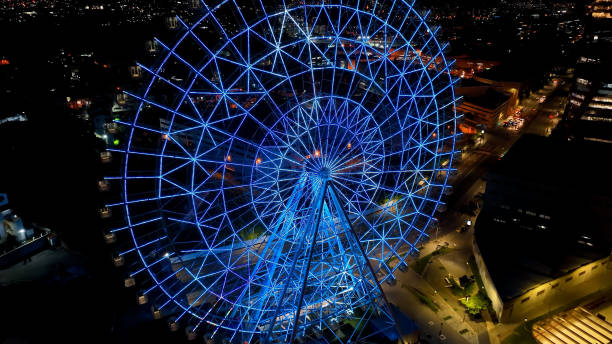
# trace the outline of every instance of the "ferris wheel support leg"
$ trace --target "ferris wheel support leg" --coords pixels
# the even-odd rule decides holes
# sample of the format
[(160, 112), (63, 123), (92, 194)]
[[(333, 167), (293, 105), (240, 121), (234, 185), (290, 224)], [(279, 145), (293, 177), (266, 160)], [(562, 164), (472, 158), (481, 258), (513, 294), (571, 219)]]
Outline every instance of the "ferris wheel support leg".
[(317, 196), (316, 207), (314, 209), (318, 212), (310, 219), (314, 219), (314, 228), (312, 238), (309, 247), (308, 260), (304, 270), (301, 290), (295, 316), (293, 320), (293, 326), (289, 343), (293, 343), (296, 337), (300, 315), (304, 297), (304, 292), (307, 283), (314, 250), (320, 225), (326, 191), (328, 185), (327, 181), (322, 181), (323, 184)]
[[(316, 237), (319, 225), (327, 182), (323, 180), (322, 184), (316, 192), (315, 207), (319, 211), (315, 214), (316, 220), (314, 224), (315, 229), (311, 230), (313, 233), (309, 247), (309, 259), (304, 272), (304, 279), (302, 285), (303, 287), (308, 276), (309, 263), (312, 257), (313, 247), (316, 242)], [(298, 259), (302, 255), (296, 254), (286, 280), (284, 284), (281, 296), (278, 300), (278, 304), (269, 326), (267, 336), (263, 339), (263, 343), (270, 343), (272, 336), (273, 329), (279, 313), (289, 285), (292, 280), (293, 274), (294, 274)], [(296, 319), (298, 319), (299, 313), (303, 299), (303, 291), (300, 296), (296, 313), (296, 318), (294, 318), (294, 329), (295, 331)], [(306, 238), (308, 237), (309, 231), (307, 231), (301, 240), (299, 253), (305, 245)], [(292, 343), (294, 334), (292, 330), (291, 339), (288, 343)], [(310, 228), (313, 228), (312, 222), (305, 227)]]
[[(285, 237), (291, 229), (293, 224), (296, 211), (304, 189), (305, 178), (301, 178), (297, 186), (294, 190), (290, 199), (287, 210), (280, 216), (276, 226), (275, 227), (274, 236), (278, 238)], [(273, 248), (272, 261), (271, 270), (267, 275), (266, 285), (263, 290), (267, 290), (273, 288), (274, 278), (276, 276), (277, 264), (283, 254), (282, 250), (283, 246), (282, 242), (277, 239), (274, 244), (277, 246)], [(257, 320), (255, 327), (259, 324), (263, 315), (261, 310), (263, 304), (270, 300), (262, 298), (254, 309), (260, 310), (252, 317)], [(256, 332), (253, 328), (247, 342), (251, 342)], [(241, 297), (241, 302), (244, 295), (244, 291)], [(257, 270), (259, 270), (259, 266), (258, 264)]]
[[(273, 264), (271, 264), (273, 270), (269, 272), (265, 289), (270, 288), (276, 267), (278, 261), (282, 254), (280, 251), (283, 245), (275, 237), (284, 237), (290, 228), (289, 224), (293, 222), (293, 218), (295, 214), (297, 206), (301, 197), (306, 179), (303, 176), (299, 181), (297, 186), (294, 190), (288, 202), (287, 208), (279, 218), (266, 244), (261, 252), (261, 257), (267, 256), (268, 252), (273, 251)], [(256, 264), (250, 275), (250, 280), (254, 279), (259, 272), (264, 260), (263, 259), (259, 259)], [(237, 303), (241, 303), (246, 294), (247, 288), (245, 288), (240, 295), (236, 302)], [(236, 308), (232, 309), (232, 315), (237, 312)], [(258, 319), (260, 318), (260, 313), (254, 317)], [(251, 331), (252, 335), (255, 331)], [(253, 308), (258, 309), (258, 307)]]
[[(334, 188), (331, 184), (328, 189), (331, 201), (336, 209), (344, 228), (349, 232), (349, 236), (352, 248), (363, 257), (365, 266), (367, 273), (361, 275), (365, 277), (370, 274), (371, 282), (380, 294), (380, 296), (382, 303), (382, 311), (385, 312), (392, 322), (395, 329), (399, 337), (400, 343), (404, 343), (398, 323), (392, 308), (391, 307), (376, 277), (375, 273), (363, 248), (357, 235), (348, 219), (344, 209), (338, 200)], [(379, 307), (373, 298), (372, 297), (372, 302), (375, 306)]]

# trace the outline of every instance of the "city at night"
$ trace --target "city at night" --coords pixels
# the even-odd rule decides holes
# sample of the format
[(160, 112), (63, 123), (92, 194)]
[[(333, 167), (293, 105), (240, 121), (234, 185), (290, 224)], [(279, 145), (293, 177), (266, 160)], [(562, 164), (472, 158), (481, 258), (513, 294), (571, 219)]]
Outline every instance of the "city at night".
[(77, 343), (332, 344), (612, 344), (612, 178), (607, 175), (612, 155), (612, 1), (606, 0), (0, 0), (0, 344)]

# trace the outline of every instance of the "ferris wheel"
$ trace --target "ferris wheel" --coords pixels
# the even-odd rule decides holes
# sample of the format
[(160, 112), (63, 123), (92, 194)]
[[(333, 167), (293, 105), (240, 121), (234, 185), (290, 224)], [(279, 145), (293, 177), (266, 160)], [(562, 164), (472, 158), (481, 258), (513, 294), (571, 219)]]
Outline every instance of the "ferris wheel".
[(271, 2), (222, 1), (203, 3), (203, 15), (192, 22), (177, 19), (181, 31), (173, 44), (157, 41), (163, 57), (155, 66), (140, 66), (151, 79), (144, 91), (127, 93), (140, 104), (132, 119), (116, 121), (128, 129), (127, 145), (115, 150), (125, 157), (121, 175), (106, 178), (121, 185), (121, 201), (107, 205), (125, 221), (111, 231), (124, 246), (117, 254), (132, 264), (129, 277), (135, 279), (156, 313), (171, 316), (172, 323), (185, 322), (191, 331), (233, 342), (380, 342), (395, 327), (395, 316), (381, 287), (427, 237), (452, 167), (457, 119), (454, 108), (454, 80), (435, 30), (426, 24), (425, 17), (405, 1), (337, 1)]

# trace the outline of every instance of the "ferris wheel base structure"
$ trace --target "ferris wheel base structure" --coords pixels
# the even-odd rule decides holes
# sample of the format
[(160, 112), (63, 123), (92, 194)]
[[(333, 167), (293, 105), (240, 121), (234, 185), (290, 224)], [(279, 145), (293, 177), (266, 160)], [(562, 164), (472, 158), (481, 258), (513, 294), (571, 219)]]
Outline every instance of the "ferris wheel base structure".
[(397, 321), (404, 316), (388, 303), (381, 288), (428, 237), (453, 167), (458, 117), (455, 112), (454, 79), (435, 30), (408, 1), (375, 0), (348, 4), (340, 1), (288, 3), (220, 0), (202, 3), (202, 16), (187, 22), (177, 17), (176, 41), (169, 45), (157, 39), (161, 59), (152, 66), (139, 65), (152, 78), (143, 91), (125, 92), (139, 104), (133, 116), (114, 120), (123, 127), (127, 137), (123, 146), (109, 150), (124, 156), (120, 173), (106, 178), (112, 188), (120, 191), (119, 199), (106, 205), (112, 228), (107, 235), (117, 242), (115, 261), (126, 262), (126, 286), (139, 285), (139, 302), (150, 304), (155, 318), (169, 318), (172, 330), (184, 323), (190, 338), (199, 335), (212, 342), (245, 343), (379, 343), (403, 341)]
[[(348, 343), (357, 341), (366, 342), (381, 342), (380, 336), (398, 336), (397, 325), (394, 316), (356, 234), (344, 212), (332, 185), (330, 171), (324, 168), (312, 174), (305, 173), (296, 186), (289, 201), (286, 212), (267, 240), (263, 252), (264, 262), (284, 262), (283, 266), (291, 266), (287, 271), (272, 269), (272, 274), (268, 274), (270, 288), (275, 284), (276, 289), (265, 294), (273, 296), (262, 302), (271, 306), (271, 318), (263, 321), (268, 331), (262, 342), (292, 343), (297, 339), (302, 342), (314, 341)], [(352, 333), (341, 339), (336, 333), (341, 322), (357, 322)], [(310, 209), (300, 220), (299, 209)], [(288, 250), (286, 244), (287, 237), (294, 243)], [(372, 328), (373, 323), (379, 327)], [(366, 331), (367, 324), (371, 327)]]

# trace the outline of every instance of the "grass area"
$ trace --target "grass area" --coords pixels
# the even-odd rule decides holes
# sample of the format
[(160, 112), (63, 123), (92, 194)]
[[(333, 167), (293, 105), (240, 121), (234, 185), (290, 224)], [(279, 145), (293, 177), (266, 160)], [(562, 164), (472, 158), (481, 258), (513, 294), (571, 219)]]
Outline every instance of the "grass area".
[[(476, 262), (475, 258), (472, 254), (468, 260), (468, 264), (472, 272), (477, 286), (479, 290), (483, 292), (488, 299), (488, 295), (486, 292), (482, 278), (479, 272)], [(495, 311), (493, 309), (492, 304), (490, 301), (487, 309), (494, 322), (497, 323), (498, 321)]]
[(389, 258), (386, 262), (386, 263), (389, 267), (393, 268), (396, 263), (400, 261), (396, 255), (393, 255), (393, 256)]
[(451, 252), (452, 249), (448, 247), (445, 246), (438, 249), (433, 252), (432, 251), (432, 255), (443, 255), (448, 253)]
[(468, 264), (471, 270), (479, 288), (479, 289), (483, 289), (484, 288), (484, 284), (480, 275), (475, 259), (476, 258), (472, 255), (468, 260)]
[(414, 262), (411, 266), (412, 269), (416, 272), (421, 275), (424, 271), (427, 265), (434, 256), (448, 254), (451, 250), (451, 248), (445, 247), (441, 247), (430, 254), (420, 258)]
[(451, 291), (455, 296), (464, 297), (465, 295), (464, 289), (456, 282), (455, 278), (451, 277), (449, 279), (451, 286)]
[(345, 323), (350, 325), (352, 328), (356, 330), (356, 332), (360, 332), (358, 331), (365, 325), (366, 321), (361, 321), (360, 323), (360, 319), (352, 318), (350, 319), (348, 319), (344, 320)]
[(265, 230), (263, 226), (256, 226), (249, 230), (243, 230), (239, 232), (240, 237), (245, 241), (253, 240), (258, 238), (263, 234), (265, 233)]
[(527, 322), (517, 327), (512, 334), (503, 340), (501, 344), (535, 344), (539, 343), (533, 338), (531, 331), (533, 324), (532, 322)]
[(411, 267), (414, 271), (420, 275), (424, 272), (425, 268), (433, 256), (430, 254), (416, 260), (411, 266)]
[(360, 333), (364, 326), (366, 325), (367, 321), (363, 321), (362, 318), (362, 312), (358, 310), (355, 310), (355, 314), (350, 318), (346, 319), (342, 322), (349, 325), (353, 328), (355, 333)]
[(436, 304), (435, 304), (431, 298), (419, 290), (415, 288), (407, 286), (403, 284), (402, 283), (401, 287), (409, 291), (414, 295), (415, 295), (420, 302), (424, 304), (429, 308), (436, 313), (440, 310)]

